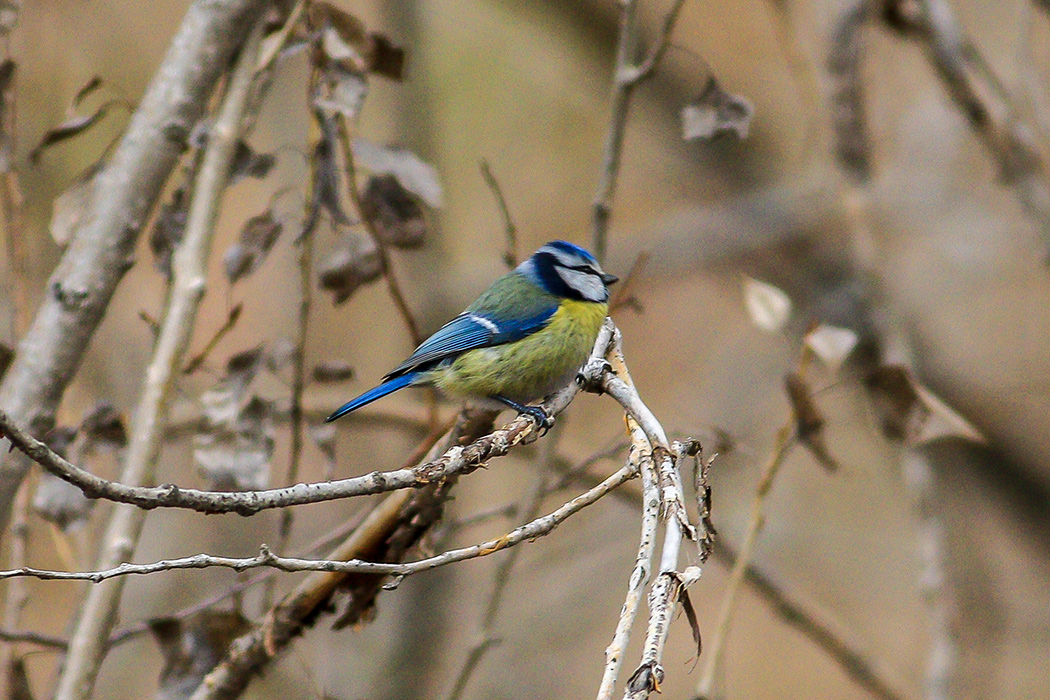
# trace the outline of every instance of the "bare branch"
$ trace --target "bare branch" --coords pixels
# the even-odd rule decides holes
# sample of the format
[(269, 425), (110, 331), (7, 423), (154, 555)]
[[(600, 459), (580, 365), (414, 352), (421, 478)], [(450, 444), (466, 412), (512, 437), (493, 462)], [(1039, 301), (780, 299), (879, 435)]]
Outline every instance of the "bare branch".
[[(253, 82), (265, 20), (260, 19), (243, 46), (218, 115), (210, 133), (198, 176), (183, 238), (173, 257), (173, 278), (166, 311), (150, 364), (140, 400), (132, 419), (128, 444), (121, 471), (121, 482), (130, 485), (148, 484), (154, 481), (158, 454), (163, 440), (168, 398), (185, 357), (197, 312), (204, 293), (208, 258), (221, 196), (229, 181), (231, 168)], [(90, 696), (114, 622), (123, 589), (122, 580), (89, 589), (75, 627), (55, 693), (56, 700), (78, 700)], [(145, 518), (144, 510), (121, 504), (114, 509), (102, 540), (98, 564), (103, 569), (122, 563), (135, 549)]]
[(621, 0), (621, 15), (612, 90), (612, 107), (609, 127), (606, 135), (599, 181), (592, 207), (592, 250), (599, 261), (604, 262), (607, 246), (608, 225), (620, 167), (627, 117), (631, 96), (635, 87), (653, 74), (669, 45), (672, 31), (685, 0), (674, 0), (665, 18), (660, 36), (647, 58), (639, 64), (635, 63), (638, 39), (637, 16), (637, 0)]
[(68, 572), (25, 567), (14, 570), (0, 571), (0, 579), (28, 577), (46, 580), (81, 580), (95, 583), (131, 575), (147, 575), (167, 571), (221, 567), (241, 571), (265, 567), (287, 572), (315, 572), (352, 573), (405, 577), (455, 563), (486, 556), (548, 534), (564, 521), (584, 508), (594, 503), (622, 484), (637, 476), (636, 470), (629, 465), (622, 468), (595, 487), (568, 502), (549, 514), (535, 519), (500, 537), (477, 544), (444, 552), (427, 558), (405, 563), (385, 563), (353, 559), (345, 561), (328, 559), (316, 560), (280, 556), (273, 553), (264, 545), (256, 557), (238, 558), (201, 554), (143, 564), (124, 563), (111, 569), (83, 572)]
[[(131, 264), (137, 237), (160, 191), (184, 149), (188, 137), (218, 79), (249, 29), (251, 21), (268, 4), (267, 0), (199, 0), (192, 5), (161, 66), (131, 120), (121, 142), (97, 177), (93, 202), (49, 284), (49, 292), (27, 334), (22, 339), (16, 359), (0, 385), (0, 404), (34, 433), (41, 434), (50, 427), (56, 407), (119, 282)], [(0, 527), (8, 522), (12, 501), (29, 464), (17, 455), (0, 460)]]
[(517, 237), (517, 228), (510, 213), (507, 203), (499, 183), (491, 169), (490, 164), (483, 158), (480, 162), (480, 168), (486, 184), (492, 192), (503, 219), (506, 242), (506, 248), (503, 259), (508, 268), (514, 268), (518, 263), (519, 255)]

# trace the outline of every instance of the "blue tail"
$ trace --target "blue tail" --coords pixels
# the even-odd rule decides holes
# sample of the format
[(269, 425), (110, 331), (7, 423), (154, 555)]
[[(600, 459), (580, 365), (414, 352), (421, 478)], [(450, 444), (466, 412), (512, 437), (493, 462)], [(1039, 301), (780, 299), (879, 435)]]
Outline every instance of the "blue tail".
[(378, 399), (412, 384), (418, 375), (417, 371), (406, 374), (393, 378), (373, 388), (343, 405), (325, 419), (325, 423), (333, 421), (353, 411)]

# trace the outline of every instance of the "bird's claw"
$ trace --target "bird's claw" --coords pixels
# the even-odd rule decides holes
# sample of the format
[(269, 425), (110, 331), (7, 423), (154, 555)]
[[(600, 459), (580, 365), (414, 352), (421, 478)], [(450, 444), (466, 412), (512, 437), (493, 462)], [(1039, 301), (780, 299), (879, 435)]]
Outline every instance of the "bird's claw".
[(554, 425), (554, 417), (549, 414), (542, 406), (524, 406), (522, 413), (529, 416), (535, 421), (536, 425), (540, 432), (541, 437), (545, 435)]

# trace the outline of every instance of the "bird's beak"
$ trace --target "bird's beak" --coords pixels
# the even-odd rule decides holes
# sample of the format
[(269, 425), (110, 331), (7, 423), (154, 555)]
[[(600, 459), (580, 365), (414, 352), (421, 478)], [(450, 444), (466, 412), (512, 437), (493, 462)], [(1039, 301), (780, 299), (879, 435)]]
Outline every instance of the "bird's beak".
[(604, 284), (608, 286), (615, 283), (620, 280), (617, 276), (608, 273), (602, 272), (600, 276)]

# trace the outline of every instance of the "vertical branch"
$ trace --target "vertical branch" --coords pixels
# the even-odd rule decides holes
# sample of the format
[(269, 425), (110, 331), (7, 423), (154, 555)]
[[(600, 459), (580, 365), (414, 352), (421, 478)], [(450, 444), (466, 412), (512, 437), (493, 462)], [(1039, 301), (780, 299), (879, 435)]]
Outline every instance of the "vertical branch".
[(612, 99), (610, 123), (605, 137), (599, 181), (592, 206), (592, 250), (599, 261), (604, 262), (607, 246), (607, 232), (620, 166), (630, 100), (635, 87), (641, 82), (650, 77), (665, 53), (684, 0), (674, 0), (665, 17), (661, 34), (656, 44), (646, 59), (640, 64), (635, 64), (638, 40), (637, 13), (637, 0), (620, 0), (621, 11), (612, 88)]
[[(111, 299), (117, 285), (130, 266), (139, 232), (164, 184), (176, 164), (214, 86), (256, 15), (268, 4), (268, 0), (198, 0), (192, 4), (154, 80), (141, 99), (121, 141), (97, 177), (93, 200), (48, 286), (49, 291), (27, 333), (22, 337), (17, 355), (0, 386), (0, 406), (36, 434), (41, 434), (51, 426), (55, 409)], [(4, 455), (0, 462), (0, 530), (9, 521), (12, 502), (28, 468), (28, 462), (17, 455)]]
[[(253, 82), (264, 23), (259, 20), (243, 46), (230, 78), (228, 90), (210, 132), (189, 211), (184, 237), (173, 258), (173, 276), (169, 299), (152, 358), (146, 372), (142, 394), (131, 421), (127, 450), (122, 466), (120, 482), (131, 485), (151, 484), (154, 480), (157, 458), (163, 438), (169, 394), (185, 356), (198, 309), (205, 290), (207, 263), (221, 196), (229, 180), (233, 160)], [(90, 588), (71, 639), (68, 653), (55, 695), (56, 700), (82, 700), (90, 695), (115, 618), (124, 583), (116, 578)], [(97, 565), (106, 568), (118, 565), (132, 555), (147, 512), (129, 505), (116, 505), (105, 532)]]
[(392, 267), (388, 252), (376, 230), (374, 221), (365, 214), (365, 210), (362, 206), (361, 197), (356, 178), (356, 163), (352, 148), (352, 140), (347, 117), (341, 113), (337, 115), (339, 125), (345, 165), (347, 172), (347, 185), (350, 197), (366, 229), (376, 246), (381, 261), (388, 290), (409, 332), (414, 344), (418, 346), (423, 340), (418, 324), (406, 300), (397, 277)]
[[(306, 361), (306, 351), (309, 318), (312, 302), (313, 235), (311, 231), (307, 231), (300, 241), (299, 268), (299, 307), (296, 344), (292, 365), (293, 372), (289, 420), (290, 440), (290, 453), (286, 484), (293, 485), (298, 481), (304, 441), (303, 436), (303, 413), (302, 400), (305, 387)], [(282, 510), (278, 536), (278, 552), (287, 551), (294, 519), (294, 509), (286, 508)], [(272, 595), (273, 585), (268, 588), (268, 598)]]

